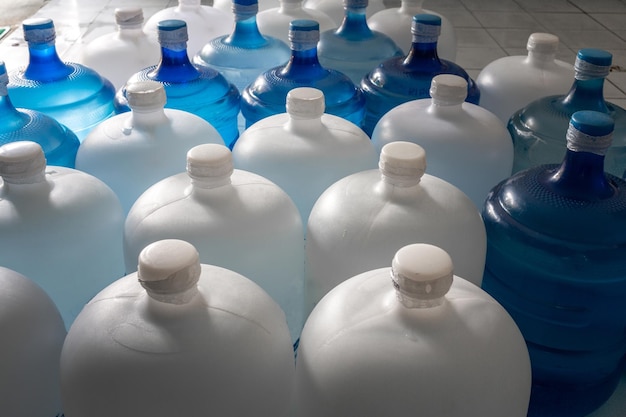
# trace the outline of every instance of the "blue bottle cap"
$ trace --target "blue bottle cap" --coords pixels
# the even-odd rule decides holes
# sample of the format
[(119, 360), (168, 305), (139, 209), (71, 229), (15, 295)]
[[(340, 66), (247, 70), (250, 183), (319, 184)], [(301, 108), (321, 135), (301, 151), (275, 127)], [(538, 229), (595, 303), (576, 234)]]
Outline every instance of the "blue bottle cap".
[(169, 20), (165, 20), (158, 22), (157, 29), (158, 27), (158, 42), (164, 47), (173, 50), (181, 51), (186, 49), (186, 44), (188, 40), (188, 34), (186, 22), (182, 20), (171, 19)]
[(186, 22), (182, 20), (174, 19), (170, 19), (166, 20), (159, 21), (157, 27), (159, 31), (175, 31), (184, 27), (186, 27)]
[(29, 43), (36, 43), (40, 44), (53, 42), (56, 36), (55, 29), (52, 19), (46, 18), (32, 18), (24, 21), (23, 24), (24, 39)]
[(578, 59), (589, 63), (594, 65), (601, 66), (610, 66), (612, 63), (612, 54), (607, 51), (601, 49), (589, 48), (580, 49), (577, 54)]
[(418, 14), (413, 17), (413, 22), (425, 25), (436, 26), (441, 26), (441, 19), (439, 16), (431, 14)]
[(239, 5), (248, 6), (258, 4), (258, 0), (233, 0), (233, 3)]
[(312, 31), (319, 31), (319, 24), (316, 20), (302, 19), (291, 20), (289, 30), (292, 31), (299, 31), (303, 32)]
[(48, 18), (31, 18), (33, 19), (28, 19), (23, 22), (23, 30), (26, 31), (35, 30), (48, 29), (55, 28), (52, 19)]
[(612, 117), (607, 114), (595, 111), (583, 110), (574, 113), (570, 119), (570, 123), (574, 128), (583, 133), (590, 136), (605, 136), (611, 134), (614, 129), (614, 121)]

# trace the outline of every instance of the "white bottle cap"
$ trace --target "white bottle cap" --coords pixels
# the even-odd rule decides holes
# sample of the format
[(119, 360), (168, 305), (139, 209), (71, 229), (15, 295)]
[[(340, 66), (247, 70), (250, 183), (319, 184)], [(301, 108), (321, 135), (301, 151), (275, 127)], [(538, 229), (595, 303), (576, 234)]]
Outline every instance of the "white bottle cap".
[(149, 80), (145, 81), (139, 81), (128, 84), (126, 88), (126, 97), (130, 108), (134, 111), (138, 111), (142, 112), (163, 109), (166, 103), (166, 93), (162, 84), (156, 81)]
[(232, 153), (226, 146), (217, 144), (202, 144), (194, 147), (187, 152), (187, 172), (194, 185), (203, 188), (215, 188), (230, 183), (230, 178), (234, 170), (232, 157)]
[(559, 38), (553, 34), (545, 33), (539, 33), (533, 33), (529, 36), (527, 44), (527, 50), (530, 52), (536, 52), (544, 54), (553, 54), (557, 51), (559, 43)]
[(142, 250), (139, 256), (138, 271), (138, 279), (140, 283), (146, 290), (150, 297), (158, 301), (171, 304), (184, 304), (189, 302), (197, 292), (197, 286), (201, 273), (201, 267), (197, 250), (193, 245), (183, 240), (167, 239), (152, 243)]
[(407, 187), (418, 184), (426, 169), (426, 154), (424, 149), (420, 146), (414, 143), (401, 141), (396, 141), (385, 144), (381, 151), (379, 161), (379, 167), (383, 180), (394, 185)]
[(144, 22), (144, 18), (142, 8), (138, 7), (121, 7), (115, 9), (115, 17), (116, 23), (120, 26), (140, 26)]
[(443, 302), (445, 294), (449, 291), (453, 281), (453, 263), (447, 252), (435, 246), (427, 244), (413, 244), (404, 247), (397, 251), (392, 262), (391, 275), (398, 298), (405, 307), (412, 308), (432, 307), (439, 305)]
[(301, 87), (293, 89), (288, 92), (286, 100), (286, 106), (287, 112), (292, 119), (312, 119), (319, 118), (324, 114), (325, 108), (325, 98), (323, 93), (321, 90), (309, 87)]
[(459, 76), (450, 74), (441, 74), (434, 77), (431, 82), (430, 94), (432, 98), (433, 103), (448, 106), (461, 104), (466, 99), (468, 92), (468, 88), (467, 81), (463, 78)]
[(42, 148), (38, 143), (30, 141), (16, 141), (4, 145), (0, 147), (0, 175), (6, 184), (31, 184), (43, 181), (45, 177), (46, 159)]

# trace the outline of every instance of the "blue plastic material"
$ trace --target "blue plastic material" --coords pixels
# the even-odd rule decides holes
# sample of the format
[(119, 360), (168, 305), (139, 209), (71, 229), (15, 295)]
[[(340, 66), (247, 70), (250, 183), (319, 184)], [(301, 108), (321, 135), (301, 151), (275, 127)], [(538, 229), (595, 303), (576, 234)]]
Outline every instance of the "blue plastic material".
[(289, 91), (298, 87), (312, 87), (321, 90), (324, 94), (326, 108), (324, 112), (344, 118), (361, 127), (365, 109), (365, 99), (359, 88), (344, 74), (336, 70), (324, 68), (319, 62), (317, 52), (317, 44), (319, 40), (319, 25), (315, 20), (297, 19), (290, 23), (291, 56), (289, 62), (284, 65), (273, 68), (263, 73), (250, 85), (242, 91), (241, 110), (246, 120), (246, 128), (265, 117), (286, 112), (286, 98)]
[(604, 81), (609, 72), (613, 56), (608, 51), (597, 49), (582, 49), (578, 51), (575, 67), (575, 79), (568, 94), (547, 96), (532, 102), (512, 115), (507, 127), (514, 141), (515, 154), (513, 172), (544, 164), (559, 162), (566, 148), (565, 136), (571, 116), (576, 112), (582, 110), (591, 110), (608, 114), (615, 120), (615, 126), (612, 147), (606, 152), (605, 171), (626, 179), (626, 110), (614, 104), (605, 101), (603, 93)]
[(390, 37), (380, 32), (371, 30), (367, 24), (366, 15), (367, 0), (344, 0), (345, 10), (345, 15), (340, 28), (325, 31), (321, 33), (318, 48), (319, 61), (323, 66), (341, 71), (348, 76), (356, 85), (360, 84), (362, 78), (381, 63), (390, 58), (403, 55), (403, 52)]
[(55, 28), (52, 20), (45, 18), (24, 20), (23, 25), (24, 36), (28, 44), (29, 62), (27, 66), (10, 72), (8, 89), (13, 103), (17, 108), (24, 108), (41, 112), (53, 118), (73, 131), (82, 142), (91, 129), (101, 121), (114, 114), (113, 102), (115, 90), (111, 82), (101, 76), (95, 71), (80, 64), (61, 61), (55, 48)]
[[(366, 112), (364, 124), (364, 129), (370, 136), (378, 120), (392, 108), (405, 102), (417, 99), (430, 98), (429, 94), (432, 78), (440, 74), (453, 74), (463, 77), (468, 83), (468, 93), (466, 101), (478, 105), (480, 98), (480, 91), (474, 81), (462, 67), (450, 61), (439, 58), (437, 54), (437, 40), (442, 19), (438, 16), (429, 14), (419, 14), (414, 16), (412, 30), (414, 38), (410, 51), (406, 56), (392, 58), (383, 62), (364, 77), (361, 83), (361, 87), (366, 97)], [(425, 40), (420, 40), (418, 34), (428, 33), (431, 39)]]
[[(238, 89), (215, 70), (207, 67), (197, 67), (192, 64), (189, 58), (186, 47), (188, 38), (186, 22), (172, 19), (159, 22), (158, 26), (159, 42), (161, 46), (161, 61), (156, 65), (148, 67), (131, 76), (127, 83), (150, 80), (162, 83), (165, 89), (167, 100), (165, 107), (187, 111), (196, 115), (209, 122), (220, 134), (227, 145), (232, 148), (239, 135), (237, 124), (240, 97)], [(125, 95), (126, 91), (124, 86), (115, 95), (115, 106), (118, 113), (130, 111)]]
[(5, 64), (0, 61), (0, 146), (10, 142), (22, 141), (26, 140), (38, 143), (43, 149), (48, 165), (74, 167), (76, 155), (80, 143), (77, 137), (71, 130), (59, 123), (54, 119), (40, 112), (26, 109), (16, 109), (11, 101), (7, 91), (8, 77)]
[[(561, 164), (543, 165), (522, 171), (496, 186), (489, 195), (482, 213), (486, 228), (488, 244), (486, 266), (482, 287), (502, 304), (514, 318), (527, 342), (532, 363), (533, 383), (529, 416), (580, 417), (587, 415), (609, 398), (618, 383), (623, 368), (626, 351), (626, 315), (621, 313), (626, 302), (626, 181), (604, 172), (602, 151), (575, 150), (570, 140)], [(580, 112), (573, 115), (569, 135), (604, 133), (611, 130), (612, 122), (609, 116), (598, 112)], [(601, 141), (602, 137), (594, 137), (590, 142)]]
[(209, 41), (198, 53), (193, 59), (194, 65), (211, 67), (220, 72), (228, 81), (232, 83), (241, 91), (263, 72), (287, 62), (290, 56), (290, 49), (286, 43), (274, 37), (262, 35), (259, 31), (256, 19), (259, 3), (255, 0), (233, 0), (233, 12), (235, 16), (235, 24), (231, 35), (218, 37)]

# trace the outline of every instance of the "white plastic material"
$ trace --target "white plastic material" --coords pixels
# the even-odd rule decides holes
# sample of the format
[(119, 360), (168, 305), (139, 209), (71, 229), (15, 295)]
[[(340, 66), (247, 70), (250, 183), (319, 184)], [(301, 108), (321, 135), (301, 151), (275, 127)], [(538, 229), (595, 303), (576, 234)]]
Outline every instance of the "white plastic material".
[(62, 414), (59, 378), (59, 362), (61, 350), (66, 333), (64, 323), (58, 310), (50, 298), (41, 288), (28, 278), (9, 269), (0, 267), (0, 332), (2, 339), (0, 346), (0, 402), (3, 413), (8, 416), (17, 417), (46, 416), (58, 416)]
[(425, 13), (437, 15), (441, 18), (441, 32), (437, 44), (437, 53), (440, 58), (454, 62), (456, 61), (457, 49), (457, 41), (455, 29), (449, 19), (437, 12), (430, 10), (422, 9), (423, 0), (402, 0), (400, 7), (393, 7), (382, 10), (369, 17), (368, 22), (369, 28), (383, 33), (390, 37), (407, 54), (411, 47), (413, 38), (411, 30), (413, 17), (417, 14), (421, 14)]
[(360, 172), (346, 177), (329, 187), (316, 202), (308, 221), (306, 252), (306, 310), (308, 314), (325, 294), (344, 280), (363, 272), (384, 267), (401, 247), (416, 242), (430, 243), (446, 250), (453, 259), (458, 273), (480, 287), (482, 281), (486, 252), (486, 234), (483, 222), (477, 209), (470, 199), (457, 188), (438, 178), (424, 173), (428, 154), (418, 145), (408, 142), (391, 142), (383, 148), (380, 159), (379, 169)]
[[(187, 155), (187, 172), (172, 176), (157, 183), (140, 196), (128, 214), (125, 227), (125, 254), (127, 273), (137, 269), (137, 256), (145, 246), (160, 239), (171, 238), (183, 239), (191, 243), (201, 252), (201, 262), (227, 268), (242, 274), (255, 282), (267, 291), (285, 312), (293, 340), (297, 341), (303, 324), (304, 251), (303, 226), (298, 210), (285, 192), (265, 178), (245, 171), (233, 170), (231, 152), (224, 145), (207, 144), (193, 147)], [(184, 171), (184, 164), (180, 164), (180, 171)]]
[[(304, 0), (303, 6), (309, 8), (323, 12), (334, 21), (334, 27), (339, 27), (344, 19), (345, 13), (343, 0)], [(383, 10), (387, 7), (384, 0), (369, 0), (366, 11), (366, 15), (368, 18), (378, 12)]]
[(264, 35), (272, 36), (282, 40), (289, 45), (289, 25), (292, 20), (299, 19), (306, 19), (318, 21), (320, 33), (324, 31), (336, 28), (337, 26), (333, 20), (323, 12), (315, 9), (304, 7), (302, 0), (282, 0), (279, 7), (270, 8), (262, 11), (257, 14), (257, 22), (260, 32)]
[[(144, 29), (147, 34), (156, 41), (158, 37), (158, 23), (163, 20), (175, 19), (185, 21), (187, 25), (188, 36), (187, 47), (190, 56), (195, 56), (198, 51), (209, 41), (219, 36), (230, 34), (233, 28), (234, 22), (234, 16), (230, 8), (225, 11), (214, 7), (202, 5), (200, 0), (179, 0), (177, 6), (163, 9), (152, 15), (145, 23)], [(153, 64), (158, 63), (157, 59)], [(229, 0), (229, 5), (233, 3)]]
[[(287, 417), (289, 409), (294, 373), (293, 351), (283, 311), (260, 287), (241, 275), (223, 268), (199, 263), (196, 249), (187, 242), (172, 239), (159, 241), (147, 246), (139, 258), (139, 271), (118, 280), (100, 292), (83, 310), (68, 333), (61, 356), (61, 380), (62, 398), (66, 416), (118, 417), (147, 416), (157, 417), (214, 415), (225, 416), (268, 416)], [(158, 296), (172, 296), (182, 292), (189, 296), (172, 300)]]
[(320, 90), (306, 87), (292, 89), (287, 95), (287, 112), (265, 118), (255, 123), (242, 133), (233, 150), (234, 167), (262, 175), (275, 183), (288, 193), (298, 208), (305, 224), (313, 205), (322, 192), (334, 182), (353, 173), (376, 167), (377, 156), (374, 147), (366, 134), (358, 127), (352, 123), (334, 115), (323, 114), (324, 96)]
[(82, 48), (81, 63), (93, 69), (112, 82), (116, 90), (124, 86), (130, 76), (148, 66), (157, 64), (160, 59), (160, 47), (156, 39), (147, 35), (142, 28), (144, 20), (142, 9), (137, 7), (115, 8), (115, 16), (117, 27), (116, 32), (104, 34), (86, 43)]
[(111, 187), (118, 196), (126, 213), (142, 192), (161, 179), (180, 172), (186, 159), (187, 151), (197, 145), (205, 143), (224, 144), (222, 137), (212, 125), (196, 115), (176, 109), (164, 108), (166, 97), (163, 85), (155, 81), (143, 81), (129, 84), (126, 93), (131, 112), (116, 115), (99, 124), (87, 137), (79, 148), (76, 159), (76, 167), (99, 178)]
[(428, 173), (452, 183), (471, 198), (477, 208), (481, 209), (489, 191), (497, 184), (511, 175), (513, 160), (513, 144), (509, 133), (503, 123), (491, 112), (474, 104), (463, 102), (467, 89), (467, 82), (461, 77), (448, 74), (434, 76), (431, 86), (431, 99), (421, 99), (408, 102), (394, 108), (384, 115), (377, 124), (372, 134), (372, 142), (379, 151), (385, 144), (395, 141), (409, 141), (418, 144), (424, 148), (428, 157)]
[(0, 265), (21, 273), (37, 283), (48, 293), (59, 309), (68, 328), (84, 305), (99, 290), (124, 273), (122, 246), (123, 214), (119, 201), (111, 189), (94, 177), (78, 170), (54, 166), (46, 166), (41, 146), (33, 142), (13, 142), (0, 147), (0, 174), (3, 178), (0, 187)]
[[(350, 416), (369, 417), (394, 416), (499, 417), (526, 417), (528, 408), (531, 382), (530, 360), (523, 337), (511, 317), (494, 299), (478, 287), (455, 275), (449, 290), (445, 292), (451, 278), (451, 266), (442, 250), (425, 244), (413, 244), (399, 249), (390, 267), (369, 271), (351, 278), (336, 287), (322, 299), (307, 320), (301, 337), (296, 366), (296, 401), (299, 417), (341, 417)], [(415, 301), (413, 305), (405, 306), (406, 298)], [(440, 301), (423, 303), (424, 298)]]
[(529, 36), (527, 47), (528, 53), (525, 57), (521, 55), (503, 57), (486, 65), (475, 80), (481, 92), (480, 105), (494, 113), (505, 125), (513, 113), (535, 100), (545, 96), (566, 94), (570, 90), (574, 73), (574, 66), (555, 58), (559, 42), (558, 36), (546, 33), (534, 33)]

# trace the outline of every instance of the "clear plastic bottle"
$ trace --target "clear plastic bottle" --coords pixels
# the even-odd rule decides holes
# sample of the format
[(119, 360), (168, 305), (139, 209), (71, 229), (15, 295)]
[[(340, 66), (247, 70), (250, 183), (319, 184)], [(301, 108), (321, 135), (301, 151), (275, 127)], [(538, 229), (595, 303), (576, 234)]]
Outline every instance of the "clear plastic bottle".
[[(212, 125), (220, 134), (225, 143), (231, 147), (237, 139), (239, 134), (237, 122), (240, 97), (239, 92), (235, 86), (227, 81), (218, 71), (205, 67), (197, 67), (192, 64), (187, 53), (186, 45), (188, 37), (186, 23), (181, 20), (167, 20), (159, 23), (159, 41), (161, 45), (161, 59), (159, 63), (141, 70), (130, 77), (127, 84), (139, 81), (153, 80), (163, 84), (167, 97), (166, 108), (183, 110), (201, 117)], [(117, 91), (115, 99), (116, 111), (120, 113), (130, 110), (126, 97), (126, 86)]]
[(257, 22), (260, 31), (264, 34), (275, 37), (289, 44), (289, 25), (292, 20), (301, 19), (307, 19), (317, 21), (319, 25), (320, 33), (337, 27), (335, 23), (331, 18), (321, 11), (309, 8), (303, 6), (303, 0), (280, 0), (279, 6), (260, 11), (257, 16)]
[(606, 114), (593, 111), (579, 111), (572, 116), (567, 135), (567, 149), (561, 164), (542, 165), (519, 172), (493, 189), (483, 209), (488, 241), (486, 268), (482, 286), (508, 310), (520, 328), (528, 344), (533, 371), (533, 387), (529, 416), (582, 417), (599, 407), (613, 392), (621, 376), (626, 352), (626, 315), (619, 314), (626, 300), (626, 265), (623, 260), (626, 249), (626, 181), (603, 171), (604, 154), (610, 145), (613, 120)]
[(531, 102), (545, 96), (565, 93), (571, 88), (571, 80), (574, 75), (574, 67), (570, 64), (555, 58), (560, 39), (553, 34), (545, 33), (532, 33), (528, 39), (527, 46), (528, 54), (503, 57), (493, 61), (484, 67), (477, 77), (476, 82), (481, 92), (480, 105), (496, 115), (506, 124), (510, 118), (517, 110), (521, 109)]
[(441, 33), (437, 45), (437, 53), (443, 59), (455, 62), (457, 53), (457, 41), (456, 32), (453, 24), (445, 16), (432, 10), (427, 10), (422, 8), (423, 0), (402, 0), (399, 7), (394, 7), (386, 8), (370, 16), (368, 20), (371, 29), (381, 32), (392, 38), (397, 45), (404, 51), (408, 53), (412, 47), (413, 38), (411, 32), (413, 17), (418, 14), (432, 14), (441, 17)]
[(124, 273), (122, 244), (123, 232), (123, 214), (119, 201), (112, 190), (97, 178), (78, 170), (56, 166), (47, 166), (41, 146), (33, 142), (21, 141), (7, 144), (0, 147), (0, 210), (0, 264), (32, 279), (48, 293), (57, 306), (68, 329), (84, 304), (99, 290)]
[(413, 43), (408, 55), (386, 60), (364, 77), (361, 83), (361, 87), (366, 97), (366, 111), (364, 123), (364, 129), (370, 136), (379, 119), (387, 112), (393, 108), (405, 102), (428, 97), (432, 79), (435, 75), (444, 74), (452, 74), (462, 76), (468, 82), (468, 91), (466, 101), (478, 105), (480, 98), (480, 91), (475, 83), (463, 68), (453, 62), (438, 58), (437, 45), (441, 24), (440, 17), (430, 14), (420, 14), (414, 16), (411, 31), (413, 35)]
[[(256, 19), (258, 8), (258, 0), (233, 0), (232, 4), (235, 21), (233, 31), (228, 35), (221, 36), (208, 41), (193, 59), (195, 65), (208, 67), (218, 71), (231, 83), (241, 91), (254, 81), (260, 74), (270, 69), (284, 64), (290, 59), (291, 51), (287, 44), (279, 39), (263, 34), (259, 31)], [(239, 131), (242, 132), (245, 128), (245, 119), (240, 115), (239, 120)]]
[(431, 99), (422, 99), (410, 101), (393, 108), (383, 116), (377, 124), (372, 135), (372, 142), (379, 152), (388, 143), (400, 140), (416, 143), (424, 148), (428, 156), (428, 169), (430, 174), (449, 182), (457, 187), (470, 197), (478, 209), (481, 209), (490, 190), (497, 184), (511, 175), (513, 160), (513, 146), (510, 135), (504, 125), (493, 113), (475, 104), (464, 102), (467, 94), (467, 82), (461, 77), (449, 74), (441, 74), (432, 79), (430, 91)]
[(298, 208), (305, 224), (314, 203), (326, 188), (343, 177), (363, 170), (376, 168), (377, 158), (376, 152), (370, 140), (360, 128), (340, 117), (324, 113), (324, 92), (313, 88), (304, 87), (291, 90), (287, 96), (286, 112), (269, 117), (254, 124), (245, 131), (233, 149), (233, 157), (236, 168), (253, 172), (269, 179), (286, 191)]
[(229, 7), (225, 10), (201, 4), (201, 0), (178, 0), (178, 5), (173, 7), (168, 7), (161, 10), (152, 15), (145, 23), (144, 29), (149, 36), (156, 40), (158, 39), (159, 23), (165, 20), (182, 20), (186, 22), (188, 29), (188, 50), (193, 57), (207, 42), (216, 37), (228, 34), (232, 29), (234, 22), (234, 18), (230, 8), (231, 0), (227, 0)]
[(51, 117), (41, 112), (25, 109), (16, 109), (9, 98), (7, 85), (9, 81), (4, 62), (0, 61), (0, 146), (10, 142), (26, 140), (36, 142), (42, 147), (49, 164), (73, 168), (75, 164), (75, 158), (80, 142), (74, 133)]
[(262, 287), (285, 311), (293, 342), (298, 339), (303, 324), (304, 248), (302, 219), (293, 202), (283, 190), (268, 180), (250, 172), (233, 169), (231, 152), (225, 147), (215, 144), (205, 144), (192, 148), (187, 155), (187, 172), (168, 177), (152, 186), (138, 198), (127, 216), (124, 241), (127, 274), (135, 271), (138, 255), (144, 247), (153, 242), (168, 238), (184, 239), (200, 250), (202, 262), (230, 269), (247, 277)]
[(56, 35), (53, 20), (46, 18), (33, 18), (23, 21), (24, 37), (28, 44), (29, 56), (28, 65), (9, 72), (9, 92), (12, 101), (16, 107), (39, 111), (52, 117), (73, 131), (81, 142), (98, 123), (114, 114), (114, 100), (115, 90), (111, 82), (101, 76), (95, 71), (80, 64), (61, 61), (56, 51), (55, 42)]
[[(62, 347), (66, 334), (65, 326), (57, 308), (48, 295), (30, 279), (10, 269), (0, 267), (0, 331), (2, 335), (0, 351), (0, 403), (4, 414), (14, 417), (49, 416), (62, 416), (59, 376), (59, 361)], [(35, 257), (32, 262), (38, 262)]]
[(343, 0), (345, 11), (345, 16), (340, 27), (322, 32), (318, 46), (318, 55), (321, 66), (335, 69), (347, 75), (358, 86), (363, 77), (387, 59), (403, 55), (402, 51), (393, 40), (383, 33), (371, 30), (367, 23), (365, 12), (368, 5), (368, 0)]
[(341, 283), (323, 298), (309, 317), (303, 330), (296, 365), (295, 399), (299, 417), (392, 416), (501, 417), (526, 417), (531, 387), (531, 372), (527, 349), (519, 330), (507, 312), (491, 297), (475, 285), (454, 274), (452, 259), (443, 249), (427, 244), (411, 244), (398, 250), (385, 267), (362, 273)]
[(515, 154), (513, 172), (548, 163), (558, 163), (566, 149), (566, 137), (569, 121), (574, 112), (582, 110), (592, 110), (609, 114), (615, 121), (615, 130), (613, 142), (606, 155), (604, 166), (606, 171), (619, 177), (626, 178), (626, 110), (605, 100), (603, 94), (604, 80), (609, 73), (612, 62), (612, 54), (605, 50), (589, 48), (578, 50), (575, 66), (575, 79), (569, 91), (565, 94), (547, 96), (533, 101), (513, 114), (507, 125), (514, 142)]
[(323, 91), (326, 101), (326, 112), (343, 118), (359, 126), (362, 124), (365, 108), (365, 99), (360, 89), (344, 74), (336, 70), (324, 68), (319, 62), (317, 52), (317, 46), (319, 39), (319, 24), (312, 20), (293, 20), (290, 24), (290, 45), (292, 52), (291, 58), (286, 65), (273, 68), (263, 73), (249, 86), (242, 91), (241, 106), (242, 113), (246, 120), (247, 127), (264, 118), (272, 115), (284, 113), (287, 94), (291, 90), (298, 87), (313, 87)]
[[(344, 6), (342, 0), (304, 0), (304, 7), (313, 9), (322, 12), (333, 20), (335, 28), (340, 26), (344, 17)], [(375, 0), (370, 2), (368, 9), (366, 11), (366, 15), (368, 18), (387, 7), (384, 0)]]
[(242, 275), (220, 267), (200, 263), (199, 254), (192, 244), (181, 240), (167, 239), (150, 244), (140, 253), (138, 271), (119, 279), (96, 295), (84, 308), (67, 335), (61, 355), (61, 384), (63, 405), (67, 416), (118, 417), (143, 416), (161, 417), (180, 416), (288, 416), (294, 375), (294, 358), (284, 314), (278, 305), (257, 285)]
[(86, 43), (82, 48), (82, 63), (95, 70), (112, 82), (116, 89), (122, 88), (130, 76), (146, 67), (158, 62), (160, 55), (160, 48), (156, 38), (148, 36), (142, 28), (144, 21), (143, 10), (138, 7), (123, 7), (115, 9), (115, 20), (117, 27), (115, 32), (104, 34)]
[(193, 147), (205, 143), (225, 144), (216, 129), (203, 119), (193, 114), (177, 109), (165, 109), (166, 95), (163, 85), (155, 81), (143, 81), (127, 84), (126, 93), (131, 112), (117, 115), (105, 121), (93, 130), (81, 145), (76, 158), (76, 168), (95, 176), (107, 184), (117, 195), (121, 202), (124, 213), (128, 212), (135, 201), (144, 191), (155, 183), (169, 176), (180, 172), (186, 158), (187, 151)]
[(379, 168), (352, 174), (331, 185), (317, 200), (308, 219), (306, 251), (306, 305), (308, 313), (325, 294), (341, 282), (355, 275), (387, 265), (397, 250), (406, 245), (416, 242), (429, 243), (445, 249), (453, 259), (457, 273), (477, 285), (481, 283), (485, 264), (486, 242), (485, 229), (479, 213), (470, 199), (456, 187), (436, 177), (425, 174), (427, 155), (421, 147), (413, 143), (397, 141), (384, 146), (380, 157)]

